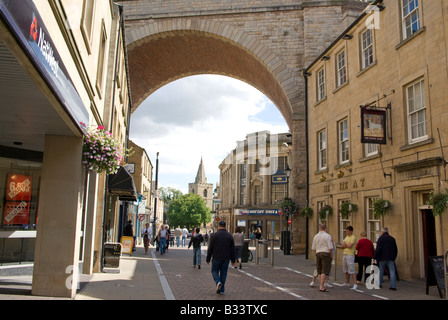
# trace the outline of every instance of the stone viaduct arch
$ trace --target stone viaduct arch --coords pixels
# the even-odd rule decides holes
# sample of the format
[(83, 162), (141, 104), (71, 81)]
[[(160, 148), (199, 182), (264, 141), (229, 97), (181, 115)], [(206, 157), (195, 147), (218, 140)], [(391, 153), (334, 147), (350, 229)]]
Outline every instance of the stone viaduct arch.
[[(292, 197), (299, 201), (302, 207), (306, 205), (306, 149), (304, 83), (300, 71), (314, 60), (357, 16), (366, 5), (365, 1), (337, 0), (277, 0), (241, 0), (237, 1), (217, 0), (202, 1), (184, 0), (124, 0), (116, 2), (122, 5), (126, 29), (126, 37), (133, 111), (151, 94), (164, 85), (186, 76), (204, 74), (217, 74), (232, 77), (248, 83), (262, 92), (275, 104), (284, 117), (293, 136), (292, 157)], [(305, 240), (304, 223), (297, 223), (293, 220), (292, 244), (294, 249), (300, 252), (305, 248)]]

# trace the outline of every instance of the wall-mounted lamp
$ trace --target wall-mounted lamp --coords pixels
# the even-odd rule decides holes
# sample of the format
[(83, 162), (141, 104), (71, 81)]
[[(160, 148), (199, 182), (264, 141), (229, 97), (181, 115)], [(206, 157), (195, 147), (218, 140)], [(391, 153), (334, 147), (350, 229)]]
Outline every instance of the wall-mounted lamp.
[(344, 177), (344, 171), (343, 173), (341, 169), (337, 174), (337, 177), (340, 178)]
[(349, 40), (353, 39), (353, 35), (346, 34), (341, 38), (344, 40)]
[(289, 178), (291, 174), (292, 169), (291, 169), (287, 164), (286, 167), (284, 171), (285, 175)]
[(326, 61), (330, 60), (330, 56), (323, 56), (321, 59), (321, 61)]
[(326, 180), (326, 178), (323, 174), (320, 178), (320, 182), (325, 182)]

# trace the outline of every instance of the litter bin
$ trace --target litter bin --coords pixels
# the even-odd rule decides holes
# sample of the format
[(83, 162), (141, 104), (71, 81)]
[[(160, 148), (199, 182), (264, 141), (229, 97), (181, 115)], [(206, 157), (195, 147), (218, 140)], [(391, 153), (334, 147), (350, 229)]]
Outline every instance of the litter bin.
[(245, 239), (243, 244), (242, 255), (242, 261), (243, 263), (247, 263), (249, 259), (249, 245), (250, 239)]
[(267, 258), (268, 256), (268, 243), (266, 242), (261, 242), (261, 240), (258, 244), (259, 248), (258, 249), (259, 258)]

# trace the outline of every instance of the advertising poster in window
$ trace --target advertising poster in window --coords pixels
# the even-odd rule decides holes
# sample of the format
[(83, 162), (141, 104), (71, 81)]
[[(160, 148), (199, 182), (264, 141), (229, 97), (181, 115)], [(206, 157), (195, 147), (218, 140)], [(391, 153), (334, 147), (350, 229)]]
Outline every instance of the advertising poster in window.
[(6, 201), (31, 201), (32, 181), (32, 176), (29, 176), (17, 174), (8, 174), (7, 179), (6, 197)]
[(5, 205), (3, 224), (28, 224), (29, 222), (30, 206), (30, 202), (24, 201), (19, 202), (15, 201), (7, 201)]
[(386, 144), (386, 109), (369, 108), (361, 108), (361, 142), (363, 143)]
[(17, 174), (7, 174), (6, 199), (3, 215), (3, 224), (28, 224), (31, 204), (32, 192), (32, 176)]

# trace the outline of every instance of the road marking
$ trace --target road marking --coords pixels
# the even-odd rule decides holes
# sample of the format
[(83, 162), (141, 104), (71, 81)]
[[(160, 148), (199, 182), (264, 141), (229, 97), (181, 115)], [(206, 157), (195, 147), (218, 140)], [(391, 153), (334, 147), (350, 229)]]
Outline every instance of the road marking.
[(251, 274), (247, 272), (242, 270), (237, 270), (240, 272), (247, 275), (248, 276), (252, 277), (252, 278), (262, 282), (279, 290), (289, 294), (301, 300), (309, 300), (309, 299), (289, 291), (290, 290), (281, 287), (265, 280)]
[(166, 300), (176, 300), (168, 283), (159, 263), (156, 256), (154, 251), (151, 251), (151, 254), (154, 260), (153, 259), (162, 287), (162, 288), (164, 292)]

